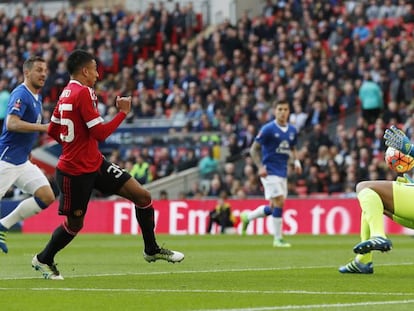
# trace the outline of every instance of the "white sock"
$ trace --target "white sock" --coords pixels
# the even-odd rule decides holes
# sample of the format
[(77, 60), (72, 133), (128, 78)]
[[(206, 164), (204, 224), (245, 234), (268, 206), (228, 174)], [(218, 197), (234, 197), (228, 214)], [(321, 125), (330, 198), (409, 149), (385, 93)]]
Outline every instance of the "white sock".
[(281, 239), (282, 237), (282, 217), (271, 217), (273, 218), (274, 234), (274, 238), (277, 239)]
[(265, 206), (260, 206), (248, 214), (248, 220), (250, 221), (257, 218), (264, 217), (267, 215), (264, 212), (264, 210)]
[(17, 207), (9, 214), (5, 217), (1, 219), (0, 223), (6, 228), (8, 229), (18, 222), (37, 214), (42, 210), (35, 200), (34, 197), (29, 197), (31, 198), (26, 199), (19, 203)]

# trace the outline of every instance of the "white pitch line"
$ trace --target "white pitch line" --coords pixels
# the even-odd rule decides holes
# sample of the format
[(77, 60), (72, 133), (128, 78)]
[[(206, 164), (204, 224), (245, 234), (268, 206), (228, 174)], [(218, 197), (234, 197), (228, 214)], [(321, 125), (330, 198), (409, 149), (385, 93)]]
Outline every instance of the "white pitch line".
[(293, 290), (217, 290), (199, 289), (189, 290), (181, 289), (177, 290), (171, 289), (148, 289), (126, 288), (78, 288), (80, 287), (73, 288), (69, 287), (55, 288), (40, 287), (30, 288), (18, 288), (2, 287), (0, 291), (29, 291), (70, 291), (77, 292), (75, 291), (88, 292), (132, 292), (143, 293), (147, 292), (152, 293), (156, 292), (159, 293), (202, 293), (235, 294), (272, 294), (270, 295), (279, 294), (315, 295), (345, 295), (349, 296), (354, 295), (389, 296), (389, 297), (396, 296), (414, 296), (414, 293), (396, 293), (374, 292), (337, 292), (319, 291)]
[[(126, 289), (94, 288), (0, 288), (0, 291), (14, 291), (19, 290), (27, 292), (28, 290), (37, 291), (68, 291), (91, 292), (136, 292), (140, 293), (151, 292), (163, 292), (186, 293), (219, 293), (256, 294), (310, 294), (330, 295), (334, 294), (353, 295), (368, 295), (395, 296), (401, 296), (414, 295), (414, 293), (389, 293), (357, 292), (320, 292), (298, 291), (261, 291), (219, 290), (174, 290), (152, 289), (134, 289), (130, 288)], [(192, 311), (265, 311), (288, 310), (324, 309), (341, 308), (383, 305), (401, 305), (414, 303), (414, 299), (407, 300), (396, 300), (359, 302), (355, 303), (314, 304), (300, 305), (271, 306), (267, 307), (236, 308), (226, 309), (198, 309)]]
[(280, 306), (266, 307), (248, 308), (236, 309), (238, 308), (224, 309), (204, 309), (192, 310), (195, 311), (262, 311), (285, 310), (293, 310), (316, 309), (327, 309), (331, 310), (333, 308), (341, 308), (354, 307), (358, 306), (358, 307), (378, 305), (392, 305), (409, 304), (414, 303), (414, 300), (401, 300), (397, 301), (385, 301), (369, 302), (347, 303), (324, 304), (306, 305), (294, 305)]
[[(81, 275), (72, 275), (64, 278), (74, 278), (97, 277), (120, 276), (134, 275), (138, 276), (143, 275), (158, 275), (185, 274), (208, 273), (214, 273), (237, 272), (244, 272), (269, 271), (278, 271), (300, 269), (316, 269), (333, 268), (330, 266), (309, 266), (305, 267), (282, 267), (260, 268), (256, 268), (234, 269), (222, 269), (200, 270), (193, 270), (171, 271), (159, 271), (153, 272), (119, 273), (108, 273), (88, 275), (85, 274)], [(34, 279), (38, 277), (11, 277), (9, 278), (0, 278), (0, 280), (11, 280), (30, 279)]]
[[(243, 272), (271, 271), (299, 270), (314, 269), (337, 269), (339, 266), (304, 266), (302, 267), (293, 266), (289, 267), (280, 267), (258, 268), (231, 269), (222, 269), (200, 270), (193, 270), (171, 271), (142, 272), (130, 273), (115, 273), (89, 274), (75, 275), (65, 276), (66, 279), (72, 278), (99, 277), (122, 276), (130, 276), (161, 275), (184, 274), (209, 273)], [(36, 279), (39, 277), (31, 276), (23, 277), (0, 277), (0, 280), (17, 280), (32, 279)], [(376, 267), (383, 266), (396, 266), (413, 265), (413, 262), (408, 262), (404, 263), (391, 263), (376, 265)]]

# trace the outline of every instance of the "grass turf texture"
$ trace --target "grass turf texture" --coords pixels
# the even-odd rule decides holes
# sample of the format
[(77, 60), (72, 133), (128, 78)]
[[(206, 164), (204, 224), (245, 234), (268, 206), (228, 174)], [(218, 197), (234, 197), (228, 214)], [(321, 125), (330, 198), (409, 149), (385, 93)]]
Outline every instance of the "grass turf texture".
[(412, 310), (414, 303), (414, 292), (412, 288), (414, 273), (414, 239), (410, 236), (390, 236), (395, 248), (387, 254), (376, 252), (374, 256), (374, 275), (340, 274), (337, 270), (339, 266), (346, 263), (353, 258), (352, 248), (359, 240), (359, 236), (316, 236), (306, 235), (288, 236), (287, 240), (293, 244), (292, 249), (273, 249), (271, 236), (242, 236), (234, 235), (192, 236), (176, 236), (158, 235), (158, 241), (166, 247), (184, 252), (186, 257), (182, 263), (172, 264), (162, 261), (147, 264), (142, 257), (142, 242), (140, 236), (80, 235), (56, 257), (58, 268), (66, 279), (62, 281), (43, 280), (39, 272), (32, 270), (30, 263), (34, 254), (42, 248), (49, 238), (48, 235), (25, 235), (11, 232), (8, 236), (9, 255), (0, 254), (0, 295), (1, 309), (10, 311), (19, 310), (124, 310), (303, 310)]

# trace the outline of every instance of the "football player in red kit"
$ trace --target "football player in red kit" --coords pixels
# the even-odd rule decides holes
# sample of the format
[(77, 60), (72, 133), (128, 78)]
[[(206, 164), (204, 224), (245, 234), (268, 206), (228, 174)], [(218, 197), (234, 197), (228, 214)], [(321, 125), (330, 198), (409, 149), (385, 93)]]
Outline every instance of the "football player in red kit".
[(154, 229), (154, 213), (151, 194), (126, 172), (117, 165), (106, 160), (98, 149), (98, 142), (106, 139), (122, 122), (131, 109), (131, 97), (116, 97), (116, 106), (120, 112), (109, 122), (105, 123), (97, 108), (97, 97), (93, 89), (95, 83), (98, 77), (97, 65), (93, 55), (83, 50), (75, 50), (69, 56), (66, 63), (71, 79), (62, 92), (53, 113), (48, 131), (49, 135), (62, 145), (62, 153), (59, 159), (56, 170), (56, 180), (61, 191), (59, 209), (59, 214), (67, 216), (65, 221), (56, 228), (45, 248), (31, 259), (33, 268), (41, 272), (44, 278), (58, 280), (64, 279), (56, 267), (54, 260), (55, 255), (70, 243), (82, 228), (89, 200), (93, 190), (96, 189), (105, 194), (116, 194), (132, 201), (135, 205), (137, 220), (141, 228), (144, 242), (144, 259), (149, 262), (155, 261), (160, 259), (175, 263), (185, 259), (182, 253), (159, 247), (156, 241)]

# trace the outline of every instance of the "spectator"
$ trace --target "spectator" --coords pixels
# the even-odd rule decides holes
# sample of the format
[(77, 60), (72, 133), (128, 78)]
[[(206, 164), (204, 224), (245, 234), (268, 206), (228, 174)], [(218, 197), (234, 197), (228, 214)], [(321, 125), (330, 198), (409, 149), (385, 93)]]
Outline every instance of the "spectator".
[(369, 4), (366, 10), (366, 16), (368, 20), (368, 21), (372, 21), (378, 19), (379, 15), (380, 6), (376, 3), (379, 1), (375, 0), (370, 0), (369, 3)]
[(352, 111), (357, 105), (357, 100), (358, 98), (353, 85), (350, 81), (346, 81), (344, 85), (343, 93), (339, 100), (339, 105), (341, 110), (348, 112), (348, 111)]
[(310, 194), (315, 193), (319, 193), (324, 192), (325, 188), (324, 190), (325, 185), (323, 181), (319, 178), (319, 169), (317, 165), (312, 165), (306, 178), (307, 193)]
[(167, 191), (163, 189), (164, 190), (160, 190), (159, 195), (159, 200), (168, 200), (169, 198), (168, 193)]
[(365, 22), (363, 18), (359, 18), (357, 21), (357, 25), (354, 29), (352, 33), (352, 38), (355, 39), (359, 40), (362, 42), (366, 41), (369, 37), (370, 35), (370, 31)]
[(344, 41), (345, 39), (344, 26), (341, 24), (337, 24), (335, 28), (330, 34), (328, 40), (330, 50), (331, 49), (333, 49), (336, 45), (336, 47), (341, 45)]
[(7, 107), (10, 96), (10, 93), (7, 88), (7, 80), (3, 79), (0, 79), (0, 135), (1, 133), (3, 128), (3, 124), (6, 116), (7, 114)]
[(242, 155), (243, 149), (240, 145), (239, 141), (236, 134), (234, 133), (229, 136), (227, 147), (229, 152), (228, 158), (227, 156), (226, 161), (227, 162), (233, 162), (238, 160), (241, 159)]
[(328, 193), (331, 194), (344, 192), (344, 185), (342, 179), (341, 181), (341, 176), (339, 172), (336, 170), (335, 170), (329, 174), (328, 183)]
[(408, 137), (412, 140), (414, 139), (414, 118), (412, 115), (412, 113), (410, 113), (409, 116), (405, 122), (403, 127), (402, 129)]
[(186, 197), (194, 199), (199, 199), (205, 196), (204, 195), (204, 194), (200, 187), (199, 183), (197, 182), (195, 182), (190, 185), (190, 190), (186, 193)]
[(262, 10), (262, 14), (264, 17), (268, 17), (268, 18), (273, 16), (275, 12), (276, 8), (276, 7), (272, 0), (266, 0), (266, 2)]
[(412, 79), (406, 75), (406, 72), (404, 68), (399, 68), (397, 78), (392, 80), (390, 87), (390, 96), (392, 101), (399, 103), (403, 102), (410, 103), (413, 98), (413, 88), (414, 84)]
[(230, 173), (226, 173), (223, 177), (223, 182), (222, 186), (224, 190), (229, 195), (233, 195), (235, 194), (234, 189), (235, 185), (238, 185), (239, 180), (236, 178), (234, 174)]
[[(101, 61), (109, 60), (99, 83), (99, 108), (103, 116), (113, 113), (112, 105), (120, 89), (134, 89), (134, 111), (126, 120), (131, 123), (141, 122), (137, 118), (158, 118), (168, 122), (171, 114), (185, 125), (191, 117), (195, 132), (222, 130), (224, 122), (231, 123), (233, 133), (226, 131), (226, 138), (235, 133), (238, 139), (232, 159), (240, 159), (242, 154), (238, 149), (248, 128), (257, 129), (268, 117), (265, 105), (275, 97), (288, 99), (293, 109), (297, 100), (309, 116), (306, 130), (299, 133), (304, 136), (313, 132), (314, 123), (320, 123), (324, 129), (329, 116), (337, 116), (337, 106), (346, 114), (357, 105), (362, 76), (365, 71), (370, 71), (380, 88), (385, 99), (391, 96), (390, 81), (397, 85), (399, 69), (404, 67), (406, 79), (414, 72), (414, 54), (410, 49), (410, 21), (413, 17), (411, 2), (402, 0), (382, 2), (333, 1), (326, 4), (268, 0), (260, 15), (251, 19), (245, 11), (235, 26), (227, 20), (211, 28), (211, 32), (196, 36), (193, 47), (186, 38), (195, 19), (190, 6), (178, 5), (174, 11), (169, 11), (161, 1), (157, 9), (152, 3), (143, 12), (134, 13), (121, 9), (96, 11), (91, 9), (81, 10), (76, 7), (67, 12), (59, 11), (55, 17), (31, 10), (30, 16), (15, 17), (3, 15), (5, 25), (13, 25), (13, 31), (0, 29), (0, 53), (1, 75), (7, 79), (7, 90), (18, 84), (22, 77), (17, 65), (32, 53), (47, 56), (51, 73), (48, 81), (42, 91), (43, 98), (52, 108), (59, 93), (51, 83), (68, 54), (67, 44), (59, 41), (64, 38), (71, 41), (69, 46), (86, 48), (96, 55), (102, 52)], [(144, 42), (145, 28), (150, 25), (152, 33), (161, 31), (163, 40), (161, 50), (153, 52), (154, 48), (144, 43), (139, 50), (134, 48)], [(181, 95), (186, 108), (177, 109), (172, 98), (177, 94)], [(405, 122), (404, 112), (409, 101), (398, 99), (397, 104)], [(119, 57), (119, 64), (113, 56), (107, 48), (110, 41)], [(181, 25), (178, 34), (172, 32), (174, 23)], [(183, 86), (171, 93), (173, 86), (184, 81)], [(353, 28), (364, 33), (353, 38)], [(322, 106), (316, 112), (313, 104), (318, 101)], [(311, 148), (309, 155), (314, 160), (316, 149)], [(404, 18), (404, 23), (396, 23), (395, 16)], [(26, 25), (36, 19), (35, 29)], [(335, 94), (325, 91), (335, 88)], [(193, 81), (197, 87), (189, 87)], [(52, 21), (59, 19), (59, 25)], [(387, 109), (383, 113), (386, 118)]]
[(233, 228), (235, 221), (231, 208), (231, 204), (227, 200), (227, 194), (225, 191), (221, 191), (218, 199), (217, 204), (214, 210), (210, 211), (207, 229), (207, 234), (211, 234), (212, 226), (215, 222), (220, 228), (220, 233), (223, 234), (230, 228)]
[(397, 10), (396, 12), (397, 7), (393, 4), (391, 0), (384, 0), (384, 3), (380, 6), (379, 11), (379, 18), (395, 18)]
[(146, 162), (143, 157), (139, 154), (136, 157), (135, 162), (132, 167), (132, 168), (129, 172), (131, 175), (133, 177), (142, 185), (146, 184), (152, 181), (152, 176), (150, 168), (150, 163)]
[(192, 168), (197, 166), (199, 161), (197, 157), (196, 156), (194, 149), (191, 148), (186, 151), (185, 155), (181, 156), (177, 165), (177, 171), (179, 172), (187, 169)]
[(298, 132), (299, 133), (305, 125), (308, 117), (308, 113), (304, 112), (301, 104), (298, 100), (294, 100), (293, 105), (293, 111), (290, 115), (289, 122), (290, 123), (295, 126)]
[(150, 150), (149, 147), (143, 146), (140, 151), (140, 155), (143, 157), (144, 161), (150, 164), (151, 166), (154, 165), (154, 157), (150, 154)]
[(383, 95), (381, 90), (378, 84), (373, 81), (371, 76), (368, 72), (364, 72), (364, 80), (359, 90), (359, 98), (361, 101), (362, 116), (369, 124), (373, 124), (378, 117), (379, 117), (383, 110), (384, 105), (383, 104)]
[(170, 175), (174, 170), (174, 165), (172, 160), (170, 156), (168, 148), (164, 147), (161, 150), (159, 159), (155, 162), (156, 168), (156, 174), (157, 178), (162, 178)]
[(309, 137), (308, 144), (308, 149), (310, 153), (311, 154), (316, 155), (317, 151), (318, 151), (320, 146), (323, 145), (327, 146), (331, 146), (332, 142), (328, 135), (326, 134), (325, 130), (322, 126), (321, 124), (315, 124), (312, 129)]
[(325, 122), (327, 118), (327, 115), (326, 110), (323, 103), (319, 100), (315, 100), (312, 104), (312, 107), (308, 115), (308, 117), (306, 123), (306, 127), (311, 126), (311, 127), (319, 124), (320, 125), (324, 125)]
[(219, 163), (218, 162), (213, 156), (213, 152), (212, 148), (210, 148), (205, 156), (202, 157), (198, 164), (199, 171), (200, 177), (200, 188), (206, 193), (208, 193), (210, 189), (210, 182), (214, 174), (218, 173), (218, 168)]
[(239, 139), (241, 143), (241, 148), (244, 150), (249, 150), (249, 149), (251, 146), (257, 133), (257, 131), (255, 125), (251, 123), (248, 123), (245, 130), (240, 131), (239, 138)]
[(205, 194), (209, 197), (215, 197), (219, 196), (220, 192), (224, 190), (223, 187), (221, 179), (219, 175), (220, 174), (215, 174), (213, 178), (210, 180), (210, 184), (208, 192)]
[[(387, 106), (383, 114), (382, 118), (385, 124), (389, 125), (390, 124), (400, 124), (404, 122), (403, 117), (399, 108), (400, 108), (396, 101), (390, 101)], [(401, 106), (403, 106), (402, 103)]]

